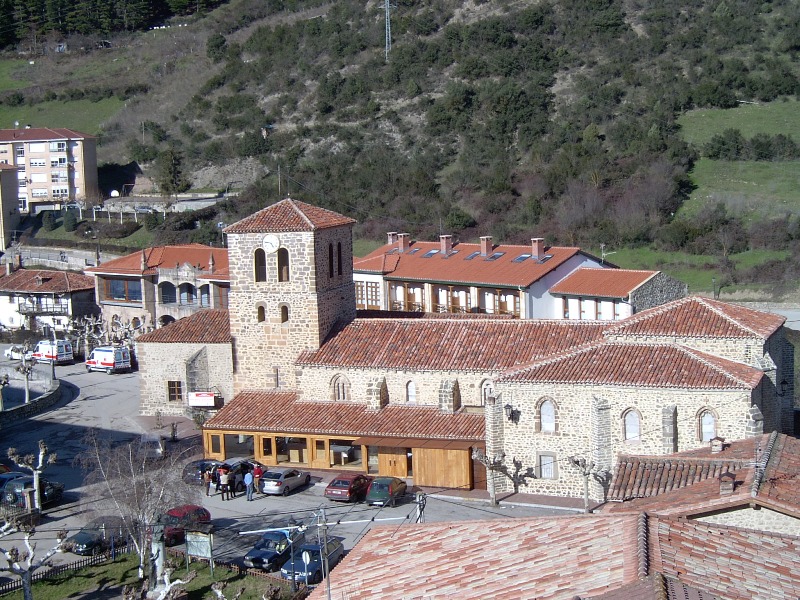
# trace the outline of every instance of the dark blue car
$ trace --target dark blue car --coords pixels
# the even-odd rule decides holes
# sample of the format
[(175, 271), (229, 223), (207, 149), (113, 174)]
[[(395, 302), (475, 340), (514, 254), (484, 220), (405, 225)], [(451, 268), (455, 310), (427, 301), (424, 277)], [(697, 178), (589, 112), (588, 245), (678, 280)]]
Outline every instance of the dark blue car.
[[(323, 579), (324, 575), (323, 562), (321, 554), (322, 544), (310, 543), (304, 544), (297, 548), (292, 556), (281, 568), (281, 577), (288, 579), (294, 578), (297, 582), (320, 583)], [(344, 554), (344, 548), (340, 540), (330, 539), (327, 543), (328, 569), (332, 569), (340, 561)]]

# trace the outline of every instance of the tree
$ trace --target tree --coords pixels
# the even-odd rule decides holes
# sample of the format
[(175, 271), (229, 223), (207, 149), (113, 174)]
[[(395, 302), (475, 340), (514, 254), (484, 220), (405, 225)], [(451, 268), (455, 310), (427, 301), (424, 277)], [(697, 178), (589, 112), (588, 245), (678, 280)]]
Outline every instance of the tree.
[(215, 62), (218, 62), (224, 59), (227, 49), (227, 42), (225, 37), (219, 33), (215, 33), (210, 36), (207, 41), (206, 53), (208, 57)]
[[(139, 557), (139, 579), (145, 578), (152, 551), (146, 535), (148, 527), (157, 521), (159, 515), (176, 505), (199, 503), (200, 488), (191, 488), (182, 483), (180, 462), (192, 448), (171, 452), (161, 459), (147, 458), (134, 442), (115, 446), (109, 438), (100, 437), (96, 431), (90, 430), (85, 438), (86, 450), (75, 459), (86, 472), (85, 481), (86, 485), (97, 485), (100, 497), (94, 502), (95, 507), (106, 509), (119, 515)], [(160, 580), (162, 576), (156, 575), (156, 581)]]
[(66, 210), (63, 221), (64, 225), (65, 232), (74, 232), (77, 228), (78, 218), (73, 210)]
[(38, 560), (36, 556), (36, 545), (31, 540), (35, 533), (34, 529), (19, 521), (7, 521), (0, 528), (0, 538), (19, 532), (24, 532), (25, 551), (21, 552), (17, 547), (4, 548), (0, 546), (0, 552), (6, 560), (7, 566), (0, 566), (0, 572), (8, 572), (19, 576), (22, 583), (24, 600), (33, 600), (32, 585), (32, 576), (35, 571), (49, 564), (55, 554), (62, 551), (68, 532), (64, 530), (59, 531), (56, 536), (56, 544)]
[(40, 440), (38, 444), (38, 455), (30, 454), (23, 456), (19, 455), (16, 448), (8, 448), (8, 456), (13, 462), (21, 467), (31, 470), (33, 474), (34, 484), (34, 503), (36, 509), (41, 510), (40, 480), (40, 476), (47, 466), (56, 462), (57, 458), (57, 453), (49, 453), (48, 448), (44, 440)]
[(156, 181), (163, 196), (171, 196), (185, 191), (189, 189), (191, 184), (183, 172), (182, 155), (174, 146), (171, 146), (160, 153), (156, 159)]
[(53, 231), (57, 226), (55, 217), (52, 211), (44, 211), (42, 218), (42, 227), (47, 231)]

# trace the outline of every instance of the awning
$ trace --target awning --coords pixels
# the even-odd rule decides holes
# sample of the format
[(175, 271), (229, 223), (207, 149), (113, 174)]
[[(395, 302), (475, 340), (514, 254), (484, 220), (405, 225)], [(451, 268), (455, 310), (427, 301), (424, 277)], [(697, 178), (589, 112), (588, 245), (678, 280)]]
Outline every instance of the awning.
[(466, 440), (442, 440), (419, 438), (379, 437), (361, 437), (352, 441), (352, 445), (381, 446), (395, 448), (423, 448), (440, 449), (467, 450), (474, 447), (484, 447), (484, 442), (477, 440), (472, 441)]

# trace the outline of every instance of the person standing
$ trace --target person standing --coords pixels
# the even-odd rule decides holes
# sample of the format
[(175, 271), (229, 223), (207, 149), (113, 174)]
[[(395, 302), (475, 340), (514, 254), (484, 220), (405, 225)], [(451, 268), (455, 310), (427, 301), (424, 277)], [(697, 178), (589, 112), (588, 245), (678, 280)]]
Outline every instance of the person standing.
[(221, 468), (218, 471), (219, 483), (223, 502), (229, 498), (229, 473), (227, 469)]
[(263, 470), (260, 464), (256, 464), (253, 470), (254, 488), (255, 491), (261, 493), (260, 482), (263, 475)]
[(246, 487), (246, 495), (247, 501), (253, 501), (253, 484), (254, 478), (252, 472), (247, 471), (244, 476), (243, 480)]
[(212, 484), (212, 477), (210, 469), (206, 469), (203, 473), (202, 478), (204, 484), (206, 496), (210, 495)]

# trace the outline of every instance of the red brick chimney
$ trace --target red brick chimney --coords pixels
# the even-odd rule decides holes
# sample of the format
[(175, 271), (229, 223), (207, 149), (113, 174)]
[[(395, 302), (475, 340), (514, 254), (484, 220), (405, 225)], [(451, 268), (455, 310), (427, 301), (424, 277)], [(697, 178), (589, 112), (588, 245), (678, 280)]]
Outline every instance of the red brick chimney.
[(492, 236), (480, 236), (481, 252), (481, 256), (487, 256), (491, 254), (493, 247), (492, 240)]
[(538, 260), (544, 257), (545, 253), (544, 238), (532, 238), (532, 258)]
[(440, 235), (440, 251), (442, 255), (448, 256), (452, 251), (452, 235)]
[(735, 479), (735, 475), (729, 472), (725, 472), (719, 477), (720, 487), (720, 495), (724, 496), (733, 494), (734, 488)]
[(398, 236), (397, 232), (388, 232), (387, 235), (387, 244), (391, 245), (397, 242)]
[(404, 253), (408, 251), (410, 246), (410, 234), (406, 233), (399, 233), (398, 236), (398, 247), (401, 253)]

